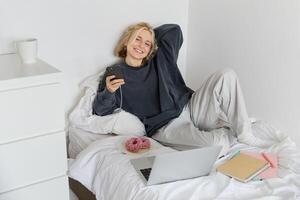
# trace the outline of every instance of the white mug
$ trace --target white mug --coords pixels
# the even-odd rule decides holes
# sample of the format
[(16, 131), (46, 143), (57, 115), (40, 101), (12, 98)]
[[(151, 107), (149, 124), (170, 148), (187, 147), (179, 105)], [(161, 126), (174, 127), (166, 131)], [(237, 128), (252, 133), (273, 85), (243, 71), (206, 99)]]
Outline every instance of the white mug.
[(32, 63), (36, 62), (37, 56), (37, 39), (31, 38), (32, 39), (28, 39), (16, 41), (16, 43), (17, 51), (23, 62), (24, 63)]

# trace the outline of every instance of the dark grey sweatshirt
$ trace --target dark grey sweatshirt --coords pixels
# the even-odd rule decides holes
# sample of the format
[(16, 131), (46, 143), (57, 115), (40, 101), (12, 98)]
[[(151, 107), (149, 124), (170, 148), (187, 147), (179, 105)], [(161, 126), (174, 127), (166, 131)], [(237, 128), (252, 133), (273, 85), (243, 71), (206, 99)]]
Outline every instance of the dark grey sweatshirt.
[(189, 100), (193, 92), (194, 91), (186, 86), (177, 65), (178, 53), (183, 41), (182, 33), (180, 27), (175, 24), (165, 24), (155, 29), (156, 38), (158, 45), (158, 49), (156, 55), (141, 67), (132, 67), (126, 64), (125, 62), (117, 63), (122, 69), (124, 76), (125, 84), (120, 88), (114, 94), (106, 90), (105, 79), (105, 75), (100, 82), (97, 94), (93, 103), (93, 113), (101, 116), (111, 114), (116, 108), (120, 107), (122, 94), (122, 109), (135, 115), (143, 122), (148, 136), (152, 136), (158, 129), (166, 124), (171, 120), (179, 116), (183, 108)]

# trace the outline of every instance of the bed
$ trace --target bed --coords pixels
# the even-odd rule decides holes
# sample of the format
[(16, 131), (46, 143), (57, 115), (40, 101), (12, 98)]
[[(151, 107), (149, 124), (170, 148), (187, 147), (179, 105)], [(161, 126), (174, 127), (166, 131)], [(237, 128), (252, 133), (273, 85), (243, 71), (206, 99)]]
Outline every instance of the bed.
[[(228, 129), (224, 128), (216, 129), (207, 134), (215, 134), (214, 140), (209, 141), (208, 145), (220, 145), (224, 147), (221, 153), (224, 157), (217, 160), (209, 175), (192, 179), (146, 187), (130, 163), (130, 159), (137, 156), (125, 154), (120, 147), (126, 138), (136, 135), (144, 135), (145, 131), (143, 125), (137, 118), (123, 111), (114, 113), (103, 117), (92, 115), (92, 102), (96, 93), (101, 74), (88, 77), (79, 87), (85, 90), (84, 95), (69, 116), (69, 155), (73, 159), (69, 169), (70, 185), (74, 192), (81, 199), (114, 200), (125, 199), (148, 200), (217, 199), (280, 199), (284, 200), (295, 199), (300, 199), (300, 151), (294, 142), (285, 134), (279, 131), (264, 121), (252, 120), (253, 134), (270, 143), (267, 148), (261, 149), (245, 145), (237, 142)], [(227, 159), (238, 150), (266, 151), (277, 155), (279, 164), (278, 177), (261, 181), (252, 181), (248, 183), (241, 183), (215, 171), (216, 167)], [(204, 146), (196, 141), (197, 135), (176, 133), (168, 135), (157, 133), (153, 138), (160, 142), (159, 147), (139, 156), (155, 155), (169, 152)], [(117, 133), (114, 136), (108, 133)]]

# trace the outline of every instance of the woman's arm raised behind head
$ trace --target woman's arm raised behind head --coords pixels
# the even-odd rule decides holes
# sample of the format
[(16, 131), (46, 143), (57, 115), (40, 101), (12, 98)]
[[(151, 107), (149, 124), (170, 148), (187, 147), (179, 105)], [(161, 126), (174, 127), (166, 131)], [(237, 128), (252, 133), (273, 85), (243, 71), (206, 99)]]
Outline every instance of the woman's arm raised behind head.
[(164, 24), (154, 29), (155, 33), (156, 40), (158, 45), (158, 51), (160, 51), (166, 56), (168, 60), (172, 60), (176, 63), (178, 58), (178, 54), (183, 42), (183, 37), (181, 29), (179, 25), (175, 24)]

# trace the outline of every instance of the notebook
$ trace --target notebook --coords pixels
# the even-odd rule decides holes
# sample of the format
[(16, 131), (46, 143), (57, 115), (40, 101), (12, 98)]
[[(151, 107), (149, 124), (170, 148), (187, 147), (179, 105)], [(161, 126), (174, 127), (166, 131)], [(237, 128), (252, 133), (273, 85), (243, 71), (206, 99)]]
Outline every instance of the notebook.
[(265, 160), (262, 160), (243, 153), (239, 153), (239, 154), (235, 156), (231, 159), (217, 167), (217, 170), (222, 173), (238, 180), (242, 182), (247, 182), (249, 181), (265, 170), (270, 167), (270, 163)]
[(270, 163), (270, 167), (269, 168), (265, 170), (257, 176), (257, 179), (264, 179), (275, 178), (279, 176), (277, 174), (278, 170), (278, 159), (276, 155), (271, 153), (263, 152), (262, 153), (249, 151), (240, 151), (243, 153), (259, 159), (264, 160), (265, 160)]

